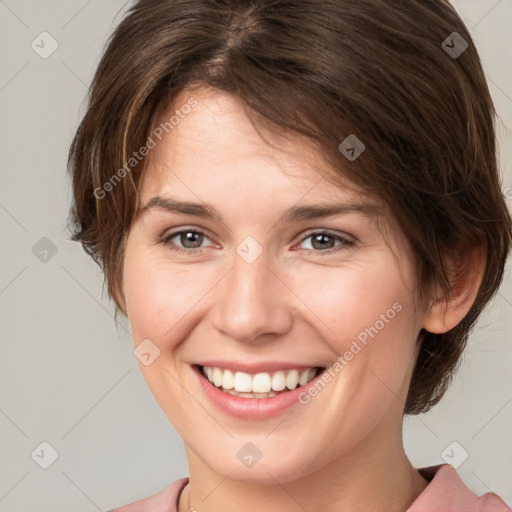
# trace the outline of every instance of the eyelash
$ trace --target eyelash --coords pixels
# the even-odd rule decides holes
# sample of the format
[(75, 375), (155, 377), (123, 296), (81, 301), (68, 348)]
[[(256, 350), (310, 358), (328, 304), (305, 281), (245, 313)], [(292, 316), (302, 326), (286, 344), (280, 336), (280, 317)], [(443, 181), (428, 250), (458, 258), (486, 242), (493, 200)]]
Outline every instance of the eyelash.
[[(318, 253), (322, 255), (328, 255), (346, 249), (355, 245), (356, 244), (352, 241), (339, 235), (336, 235), (320, 229), (319, 231), (311, 232), (298, 243), (301, 243), (315, 235), (325, 234), (341, 242), (338, 246), (326, 250), (304, 249), (300, 249), (300, 251), (306, 251)], [(182, 233), (190, 233), (201, 234), (208, 238), (206, 234), (200, 230), (190, 229), (183, 229), (171, 233), (163, 237), (160, 242), (174, 252), (181, 254), (200, 253), (201, 248), (192, 249), (182, 248), (169, 241)]]

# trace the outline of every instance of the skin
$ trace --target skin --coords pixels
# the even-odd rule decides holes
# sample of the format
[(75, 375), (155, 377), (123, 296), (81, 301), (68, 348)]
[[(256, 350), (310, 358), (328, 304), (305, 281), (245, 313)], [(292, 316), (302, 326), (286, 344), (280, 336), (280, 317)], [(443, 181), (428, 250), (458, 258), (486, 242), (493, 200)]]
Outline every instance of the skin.
[[(471, 306), (479, 276), (460, 284), (460, 299), (413, 307), (414, 274), (410, 249), (392, 216), (376, 217), (353, 212), (298, 222), (282, 221), (283, 211), (291, 206), (332, 202), (373, 202), (352, 187), (336, 185), (328, 180), (320, 155), (299, 138), (267, 133), (275, 148), (261, 139), (234, 96), (206, 87), (180, 93), (162, 119), (193, 96), (199, 103), (151, 152), (141, 191), (143, 205), (156, 195), (212, 205), (222, 217), (223, 222), (153, 208), (137, 217), (127, 237), (123, 267), (123, 297), (119, 298), (129, 319), (135, 346), (148, 338), (160, 349), (160, 355), (149, 367), (139, 363), (146, 383), (185, 444), (191, 480), (180, 497), (179, 512), (188, 510), (188, 502), (200, 512), (255, 511), (404, 511), (428, 484), (411, 464), (404, 451), (402, 437), (403, 408), (418, 348), (416, 342), (420, 328), (442, 333), (457, 324)], [(306, 405), (296, 404), (276, 418), (253, 421), (237, 419), (218, 410), (201, 391), (190, 365), (203, 359), (288, 361), (309, 366), (331, 366), (365, 328), (372, 326), (396, 302), (403, 307), (327, 386)], [(249, 264), (235, 250), (248, 235), (255, 239), (264, 252)], [(249, 440), (263, 455), (250, 469), (238, 460), (237, 453)], [(203, 232), (195, 241), (179, 235), (163, 243), (165, 237), (182, 228)], [(310, 235), (327, 230), (333, 236), (322, 246)], [(182, 255), (171, 250), (172, 243), (190, 252)], [(326, 248), (340, 249), (324, 255)], [(336, 235), (354, 243), (340, 241)]]

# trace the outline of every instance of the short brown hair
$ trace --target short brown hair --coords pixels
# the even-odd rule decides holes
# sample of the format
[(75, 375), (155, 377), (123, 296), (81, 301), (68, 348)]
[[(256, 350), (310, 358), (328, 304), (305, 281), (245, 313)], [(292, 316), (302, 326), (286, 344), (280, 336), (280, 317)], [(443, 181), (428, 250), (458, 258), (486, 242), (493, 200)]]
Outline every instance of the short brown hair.
[[(103, 269), (109, 295), (121, 311), (117, 293), (122, 293), (122, 265), (125, 239), (136, 213), (142, 174), (147, 159), (125, 166), (134, 153), (146, 143), (158, 118), (177, 92), (200, 82), (239, 96), (250, 111), (292, 133), (303, 134), (315, 142), (338, 175), (383, 199), (397, 218), (413, 250), (420, 289), (437, 282), (449, 294), (451, 290), (446, 258), (470, 247), (483, 247), (486, 256), (484, 275), (474, 304), (460, 324), (442, 335), (421, 331), (421, 348), (412, 377), (404, 414), (426, 412), (442, 398), (453, 376), (471, 329), (501, 283), (511, 240), (511, 219), (502, 193), (495, 152), (495, 113), (480, 61), (467, 28), (447, 0), (344, 0), (140, 0), (133, 6), (111, 36), (90, 87), (88, 108), (70, 147), (68, 166), (73, 182), (74, 203), (71, 212), (74, 237)], [(337, 146), (352, 133), (366, 145), (358, 159), (349, 162)], [(454, 39), (463, 51), (458, 56), (446, 50), (455, 46)]]

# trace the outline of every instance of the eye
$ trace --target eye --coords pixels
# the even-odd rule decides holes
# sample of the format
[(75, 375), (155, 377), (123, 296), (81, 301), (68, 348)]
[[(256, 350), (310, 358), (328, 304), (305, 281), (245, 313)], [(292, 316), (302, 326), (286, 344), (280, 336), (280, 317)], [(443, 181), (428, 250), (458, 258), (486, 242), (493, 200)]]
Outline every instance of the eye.
[[(309, 235), (301, 240), (303, 242), (311, 238), (311, 243), (312, 249), (305, 249), (309, 251), (312, 250), (318, 252), (330, 254), (347, 248), (355, 245), (353, 241), (340, 235), (336, 235), (325, 231), (318, 231), (309, 234)], [(333, 244), (336, 240), (340, 242), (336, 247)]]
[[(193, 229), (183, 229), (164, 236), (161, 242), (173, 251), (180, 253), (201, 252), (197, 250), (201, 248), (201, 244), (207, 236), (201, 231)], [(181, 247), (171, 240), (175, 238), (177, 238), (179, 242), (185, 246)]]
[[(162, 238), (161, 242), (171, 250), (178, 253), (185, 253), (200, 252), (202, 242), (208, 238), (205, 233), (199, 230), (191, 229), (183, 229), (166, 235)], [(330, 254), (342, 250), (355, 245), (353, 241), (340, 235), (336, 235), (325, 231), (319, 231), (308, 234), (308, 236), (302, 239), (302, 243), (310, 238), (312, 249), (299, 249), (326, 254)], [(172, 241), (175, 237), (181, 246), (177, 245), (177, 243)], [(338, 241), (338, 245), (333, 245), (334, 241)]]

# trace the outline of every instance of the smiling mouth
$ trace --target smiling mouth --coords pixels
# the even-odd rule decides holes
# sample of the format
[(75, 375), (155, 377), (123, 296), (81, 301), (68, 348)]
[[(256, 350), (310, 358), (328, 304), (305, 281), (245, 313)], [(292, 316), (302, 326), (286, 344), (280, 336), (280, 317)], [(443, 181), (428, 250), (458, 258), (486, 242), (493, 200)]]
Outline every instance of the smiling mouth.
[(224, 393), (243, 398), (253, 398), (258, 399), (271, 398), (289, 392), (305, 385), (325, 370), (327, 368), (319, 367), (312, 367), (308, 368), (280, 370), (272, 372), (262, 372), (253, 374), (216, 367), (195, 365), (199, 370), (200, 374), (214, 386)]

